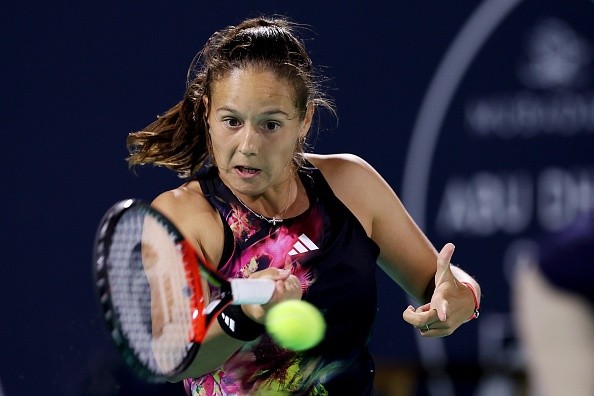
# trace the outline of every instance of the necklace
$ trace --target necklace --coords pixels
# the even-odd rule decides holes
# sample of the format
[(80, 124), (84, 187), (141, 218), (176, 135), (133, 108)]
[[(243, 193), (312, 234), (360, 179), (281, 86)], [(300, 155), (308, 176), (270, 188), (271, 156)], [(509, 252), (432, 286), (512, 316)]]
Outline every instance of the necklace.
[(289, 207), (289, 203), (292, 190), (292, 184), (290, 184), (285, 204), (285, 208), (278, 216), (274, 216), (271, 218), (265, 216), (258, 213), (253, 210), (248, 206), (235, 194), (231, 188), (228, 188), (235, 197), (242, 205), (244, 207), (255, 216), (261, 220), (265, 221), (270, 224), (274, 226), (278, 223), (282, 223), (284, 219), (280, 218), (286, 213)]

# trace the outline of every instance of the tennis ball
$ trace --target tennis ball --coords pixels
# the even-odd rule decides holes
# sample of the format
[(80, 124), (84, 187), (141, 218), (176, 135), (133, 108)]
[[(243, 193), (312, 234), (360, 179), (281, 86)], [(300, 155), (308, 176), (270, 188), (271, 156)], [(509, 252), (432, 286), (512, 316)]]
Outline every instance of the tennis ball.
[(303, 351), (311, 348), (317, 345), (324, 337), (326, 328), (326, 323), (320, 311), (312, 304), (302, 300), (287, 300), (277, 304), (268, 311), (265, 321), (266, 330), (277, 344), (284, 348), (294, 351)]

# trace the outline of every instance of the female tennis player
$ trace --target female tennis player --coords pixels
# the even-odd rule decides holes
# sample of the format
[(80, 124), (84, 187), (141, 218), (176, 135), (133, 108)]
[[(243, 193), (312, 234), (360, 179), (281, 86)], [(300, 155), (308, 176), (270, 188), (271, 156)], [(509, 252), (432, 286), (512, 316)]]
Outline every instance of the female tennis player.
[[(129, 135), (130, 165), (150, 164), (167, 167), (188, 180), (181, 186), (158, 196), (151, 204), (170, 218), (200, 254), (228, 278), (271, 278), (277, 282), (272, 302), (262, 305), (229, 306), (210, 329), (200, 351), (188, 369), (174, 381), (183, 379), (189, 395), (297, 394), (302, 395), (369, 395), (373, 393), (374, 365), (367, 346), (376, 311), (376, 263), (402, 290), (419, 302), (420, 306), (404, 308), (403, 319), (427, 337), (445, 337), (478, 313), (481, 292), (477, 281), (450, 262), (455, 247), (449, 242), (438, 252), (415, 224), (392, 189), (376, 171), (362, 159), (350, 154), (320, 155), (306, 152), (308, 135), (317, 112), (325, 109), (334, 115), (332, 100), (322, 94), (310, 59), (301, 40), (296, 35), (298, 26), (282, 18), (253, 18), (213, 33), (190, 67), (184, 98), (145, 128)], [(315, 305), (323, 314), (327, 324), (325, 339), (315, 347), (302, 353), (285, 350), (274, 343), (262, 326), (267, 310), (282, 300), (301, 298)]]

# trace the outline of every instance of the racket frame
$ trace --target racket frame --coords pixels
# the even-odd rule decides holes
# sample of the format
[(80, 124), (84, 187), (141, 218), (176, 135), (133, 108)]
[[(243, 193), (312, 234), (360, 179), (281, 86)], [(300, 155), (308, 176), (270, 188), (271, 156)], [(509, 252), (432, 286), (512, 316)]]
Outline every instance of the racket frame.
[[(141, 378), (150, 382), (165, 382), (185, 371), (195, 357), (207, 333), (209, 326), (225, 307), (231, 304), (263, 304), (269, 301), (274, 292), (275, 282), (269, 279), (227, 279), (218, 273), (216, 269), (198, 255), (195, 249), (168, 218), (150, 205), (139, 199), (127, 199), (114, 204), (104, 215), (97, 230), (93, 255), (93, 266), (94, 282), (103, 315), (112, 339), (128, 366)], [(191, 318), (191, 329), (188, 339), (187, 353), (180, 365), (167, 373), (157, 373), (146, 366), (134, 351), (122, 330), (122, 324), (111, 297), (108, 269), (109, 248), (112, 242), (115, 229), (123, 215), (130, 210), (140, 210), (153, 217), (166, 228), (168, 234), (174, 237), (173, 242), (180, 247), (183, 258), (184, 272), (192, 290), (190, 302)], [(203, 280), (218, 289), (217, 295), (207, 305), (204, 297)], [(234, 300), (234, 291), (238, 298)]]

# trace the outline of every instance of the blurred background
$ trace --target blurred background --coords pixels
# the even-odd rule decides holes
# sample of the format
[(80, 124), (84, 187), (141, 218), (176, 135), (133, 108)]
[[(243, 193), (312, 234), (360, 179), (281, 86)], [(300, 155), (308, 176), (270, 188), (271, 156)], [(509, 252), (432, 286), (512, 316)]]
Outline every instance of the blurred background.
[(126, 168), (126, 134), (143, 127), (183, 97), (187, 67), (213, 31), (259, 14), (280, 14), (312, 27), (305, 39), (314, 61), (328, 78), (327, 91), (337, 102), (339, 121), (325, 123), (314, 140), (316, 153), (349, 152), (364, 157), (385, 177), (438, 249), (449, 240), (457, 245), (454, 262), (477, 277), (483, 288), (482, 315), (445, 339), (423, 340), (401, 318), (408, 301), (399, 288), (378, 271), (379, 309), (371, 348), (377, 362), (377, 395), (526, 395), (528, 379), (522, 342), (515, 329), (511, 287), (517, 265), (533, 255), (539, 235), (558, 231), (594, 207), (594, 3), (590, 0), (382, 1), (172, 1), (3, 2), (0, 8), (1, 141), (2, 251), (0, 258), (0, 396), (43, 394), (48, 396), (183, 395), (181, 385), (154, 386), (141, 383), (130, 376), (111, 344), (99, 314), (91, 271), (91, 250), (96, 227), (105, 210), (118, 199), (135, 197), (149, 200), (162, 191), (177, 186), (182, 181), (164, 169), (140, 168), (136, 176)]

